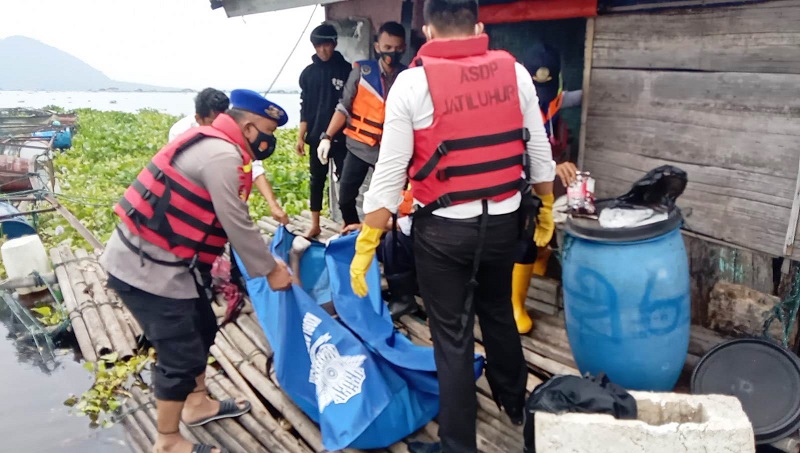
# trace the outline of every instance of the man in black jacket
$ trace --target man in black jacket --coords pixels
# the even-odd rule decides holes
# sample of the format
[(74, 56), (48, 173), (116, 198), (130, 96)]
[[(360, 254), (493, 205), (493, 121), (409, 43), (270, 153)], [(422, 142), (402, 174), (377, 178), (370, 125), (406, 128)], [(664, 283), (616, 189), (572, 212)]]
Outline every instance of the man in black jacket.
[[(300, 156), (304, 156), (306, 143), (310, 146), (309, 160), (310, 170), (310, 209), (312, 213), (312, 225), (305, 235), (309, 239), (320, 234), (320, 217), (325, 183), (328, 171), (328, 159), (320, 160), (316, 151), (318, 147), (321, 135), (325, 132), (341, 96), (341, 91), (353, 67), (335, 50), (338, 34), (332, 25), (324, 24), (315, 28), (311, 34), (311, 41), (314, 46), (316, 53), (312, 58), (313, 63), (305, 68), (301, 74), (299, 82), (301, 89), (301, 120), (296, 151)], [(334, 161), (337, 174), (341, 169), (347, 151), (343, 134), (339, 133), (332, 140), (329, 156)]]

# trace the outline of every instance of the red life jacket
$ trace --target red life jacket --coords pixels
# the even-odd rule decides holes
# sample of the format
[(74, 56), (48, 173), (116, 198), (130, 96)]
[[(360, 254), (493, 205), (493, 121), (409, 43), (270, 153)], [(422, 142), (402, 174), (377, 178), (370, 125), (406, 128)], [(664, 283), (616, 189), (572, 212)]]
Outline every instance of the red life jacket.
[(501, 201), (514, 195), (524, 187), (523, 173), (526, 141), (531, 137), (524, 127), (519, 98), (514, 57), (504, 51), (488, 51), (488, 35), (484, 34), (473, 38), (454, 40), (436, 40), (426, 43), (420, 50), (413, 65), (424, 67), (434, 108), (432, 125), (428, 128), (414, 131), (414, 150), (409, 170), (414, 198), (426, 205), (416, 211), (415, 215), (430, 213), (437, 209), (477, 200)]
[(211, 196), (206, 189), (195, 184), (175, 169), (174, 161), (178, 154), (205, 138), (218, 138), (236, 145), (241, 154), (242, 160), (239, 177), (239, 189), (241, 200), (246, 201), (252, 188), (251, 157), (245, 150), (247, 146), (238, 124), (228, 115), (220, 114), (210, 126), (195, 127), (182, 134), (159, 151), (124, 194), (123, 198), (115, 207), (115, 212), (134, 235), (194, 264), (201, 263), (210, 266), (223, 251), (227, 240), (227, 235), (215, 214)]

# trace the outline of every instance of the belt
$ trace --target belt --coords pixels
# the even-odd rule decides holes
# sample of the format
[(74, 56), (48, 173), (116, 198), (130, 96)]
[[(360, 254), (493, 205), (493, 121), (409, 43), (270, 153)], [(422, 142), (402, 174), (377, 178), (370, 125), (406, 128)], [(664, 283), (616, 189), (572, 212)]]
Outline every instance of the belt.
[[(464, 224), (471, 225), (479, 225), (481, 222), (482, 215), (474, 217), (462, 219), (457, 219), (440, 216), (434, 214), (434, 215), (427, 217), (442, 221), (450, 223)], [(488, 215), (488, 222), (505, 220), (507, 218), (511, 218), (516, 219), (517, 213), (516, 211), (510, 213), (495, 215)]]

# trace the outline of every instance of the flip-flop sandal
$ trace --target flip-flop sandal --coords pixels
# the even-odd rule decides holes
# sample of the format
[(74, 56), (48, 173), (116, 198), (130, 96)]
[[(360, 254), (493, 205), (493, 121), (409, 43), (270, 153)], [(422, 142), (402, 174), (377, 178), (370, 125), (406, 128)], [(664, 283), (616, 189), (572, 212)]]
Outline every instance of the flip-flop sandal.
[(212, 453), (212, 452), (216, 447), (210, 445), (204, 444), (194, 444), (191, 453)]
[[(187, 426), (192, 427), (196, 427), (204, 425), (212, 421), (228, 418), (234, 418), (242, 415), (250, 411), (252, 406), (249, 402), (245, 401), (245, 404), (243, 408), (239, 407), (234, 399), (227, 399), (220, 402), (220, 408), (217, 414), (205, 418), (191, 423), (186, 423)], [(202, 449), (200, 453), (205, 453)], [(211, 449), (207, 451), (210, 453)]]

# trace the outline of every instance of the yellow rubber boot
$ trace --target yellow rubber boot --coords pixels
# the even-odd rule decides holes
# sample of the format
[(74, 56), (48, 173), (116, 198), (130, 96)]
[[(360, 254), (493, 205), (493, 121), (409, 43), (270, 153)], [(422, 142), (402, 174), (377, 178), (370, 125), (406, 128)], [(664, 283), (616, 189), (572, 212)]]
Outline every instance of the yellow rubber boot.
[(526, 310), (525, 303), (534, 266), (533, 264), (515, 264), (513, 269), (512, 278), (512, 293), (511, 297), (512, 301), (514, 318), (520, 334), (527, 334), (532, 328), (533, 322)]
[(540, 276), (544, 276), (547, 270), (549, 259), (551, 255), (551, 250), (547, 247), (539, 247), (537, 253), (537, 258), (534, 264), (533, 270), (533, 274)]

